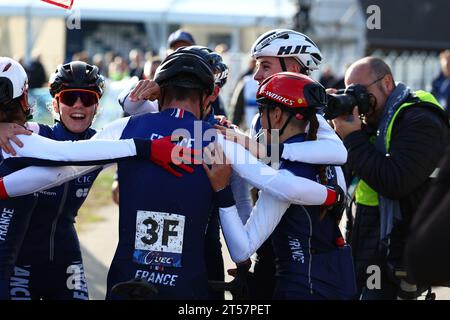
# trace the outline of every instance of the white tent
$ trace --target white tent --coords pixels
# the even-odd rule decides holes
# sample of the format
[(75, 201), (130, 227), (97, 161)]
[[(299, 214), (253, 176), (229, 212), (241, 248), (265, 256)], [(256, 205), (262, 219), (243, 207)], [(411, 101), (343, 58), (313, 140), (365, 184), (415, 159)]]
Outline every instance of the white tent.
[[(186, 23), (193, 24), (199, 23), (204, 24), (212, 24), (240, 26), (259, 25), (273, 25), (284, 19), (292, 17), (296, 10), (293, 1), (279, 0), (156, 0), (74, 0), (73, 10), (79, 10), (83, 19), (87, 19), (120, 21), (165, 22), (182, 24)], [(38, 0), (0, 0), (0, 16), (25, 15), (30, 14), (34, 16), (63, 17), (67, 14), (65, 10)]]
[(0, 0), (0, 16), (23, 16), (27, 18), (26, 46), (27, 60), (32, 50), (34, 42), (39, 31), (33, 28), (31, 21), (33, 17), (45, 18), (56, 17), (64, 18), (74, 13), (78, 14), (82, 20), (113, 21), (141, 22), (145, 23), (148, 33), (152, 35), (153, 43), (158, 44), (163, 52), (168, 34), (168, 24), (213, 25), (231, 26), (234, 30), (233, 35), (233, 44), (239, 43), (240, 28), (251, 26), (277, 26), (292, 18), (296, 11), (294, 1), (288, 0), (160, 0), (74, 0), (74, 5), (71, 11), (66, 10), (39, 0)]

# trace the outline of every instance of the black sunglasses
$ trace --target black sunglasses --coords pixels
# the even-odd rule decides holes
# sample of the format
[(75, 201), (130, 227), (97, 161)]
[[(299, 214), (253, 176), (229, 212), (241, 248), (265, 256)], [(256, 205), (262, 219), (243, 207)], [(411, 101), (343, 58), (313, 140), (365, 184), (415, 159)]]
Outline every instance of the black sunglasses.
[(74, 105), (79, 97), (84, 107), (90, 107), (98, 103), (99, 99), (99, 96), (97, 92), (81, 89), (67, 89), (69, 90), (64, 90), (58, 93), (55, 97), (58, 98), (60, 102), (70, 107)]

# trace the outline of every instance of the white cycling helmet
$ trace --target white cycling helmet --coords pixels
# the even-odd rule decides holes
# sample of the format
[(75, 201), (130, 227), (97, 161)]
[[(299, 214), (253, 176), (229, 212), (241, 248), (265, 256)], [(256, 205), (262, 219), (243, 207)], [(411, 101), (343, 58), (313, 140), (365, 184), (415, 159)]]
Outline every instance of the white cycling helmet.
[(287, 71), (284, 58), (291, 57), (296, 59), (302, 67), (301, 73), (308, 75), (313, 71), (317, 70), (322, 60), (322, 55), (316, 44), (307, 36), (299, 32), (288, 29), (274, 29), (263, 34), (256, 40), (251, 49), (251, 56), (256, 59), (260, 57), (279, 57), (283, 71)]
[(7, 103), (15, 99), (20, 97), (27, 91), (28, 87), (28, 78), (26, 73), (24, 69), (21, 64), (14, 60), (8, 57), (0, 57), (0, 103)]

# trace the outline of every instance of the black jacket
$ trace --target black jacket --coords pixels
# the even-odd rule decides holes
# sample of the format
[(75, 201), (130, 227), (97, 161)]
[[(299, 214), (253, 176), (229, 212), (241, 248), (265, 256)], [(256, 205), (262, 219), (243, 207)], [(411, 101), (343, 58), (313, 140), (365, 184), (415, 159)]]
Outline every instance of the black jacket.
[(450, 224), (450, 146), (440, 164), (440, 172), (438, 177), (431, 187), (421, 206), (417, 211), (411, 224), (410, 235), (406, 249), (406, 258), (409, 274), (419, 283), (431, 285), (441, 285), (450, 283), (450, 234), (449, 230)]
[[(348, 165), (356, 175), (360, 177), (370, 186), (381, 195), (394, 200), (399, 200), (403, 219), (402, 223), (395, 225), (391, 235), (391, 248), (390, 260), (402, 260), (403, 252), (411, 219), (414, 213), (419, 206), (430, 186), (430, 175), (436, 168), (448, 143), (448, 121), (444, 112), (439, 112), (432, 108), (425, 106), (412, 106), (401, 111), (393, 126), (389, 156), (380, 152), (369, 141), (369, 136), (363, 131), (354, 132), (347, 136), (344, 142), (348, 150)], [(385, 257), (376, 255), (380, 247), (379, 236), (379, 214), (378, 207), (369, 207), (358, 205), (353, 234), (351, 241), (353, 249), (357, 272), (365, 272), (367, 265), (384, 261)], [(357, 276), (361, 278), (361, 273)]]

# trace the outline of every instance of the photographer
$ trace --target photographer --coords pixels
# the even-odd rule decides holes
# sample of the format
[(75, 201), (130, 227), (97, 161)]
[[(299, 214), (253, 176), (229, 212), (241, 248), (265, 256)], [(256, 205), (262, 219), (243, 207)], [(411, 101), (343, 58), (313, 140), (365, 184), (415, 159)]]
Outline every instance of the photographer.
[[(443, 154), (448, 141), (448, 119), (444, 110), (432, 95), (423, 91), (412, 92), (404, 83), (395, 83), (389, 66), (380, 58), (366, 57), (352, 64), (345, 75), (346, 93), (329, 96), (330, 100), (328, 118), (332, 118), (336, 131), (343, 140), (348, 152), (348, 164), (356, 178), (354, 221), (354, 228), (351, 240), (355, 261), (358, 284), (362, 292), (361, 299), (394, 299), (398, 296), (404, 298), (415, 298), (419, 291), (404, 270), (403, 253), (411, 219), (429, 187), (430, 178)], [(374, 280), (367, 268), (371, 265), (379, 266), (381, 270), (381, 287), (371, 288)], [(409, 295), (405, 295), (405, 287), (409, 288)]]

